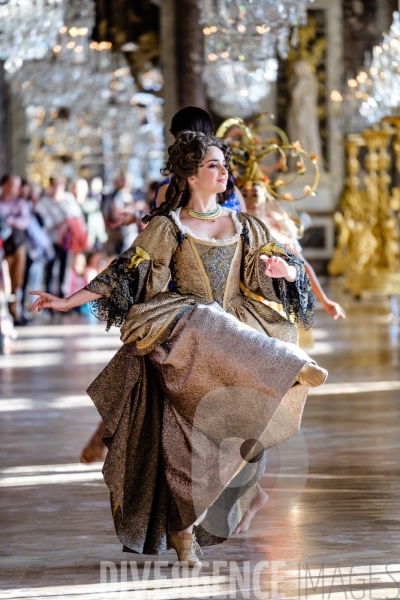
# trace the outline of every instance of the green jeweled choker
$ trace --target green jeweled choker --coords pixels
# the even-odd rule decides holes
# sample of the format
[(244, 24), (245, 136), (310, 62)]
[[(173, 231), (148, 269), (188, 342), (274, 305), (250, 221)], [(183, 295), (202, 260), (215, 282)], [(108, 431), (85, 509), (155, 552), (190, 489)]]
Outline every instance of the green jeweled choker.
[(213, 211), (204, 213), (195, 211), (189, 208), (187, 209), (190, 216), (197, 219), (208, 220), (214, 219), (218, 217), (221, 213), (221, 208), (218, 204), (215, 209)]

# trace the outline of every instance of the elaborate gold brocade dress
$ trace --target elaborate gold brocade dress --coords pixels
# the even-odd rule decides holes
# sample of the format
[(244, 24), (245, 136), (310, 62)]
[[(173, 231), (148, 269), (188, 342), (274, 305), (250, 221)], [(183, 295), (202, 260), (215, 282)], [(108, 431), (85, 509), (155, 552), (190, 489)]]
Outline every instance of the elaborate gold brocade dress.
[[(127, 551), (157, 555), (166, 551), (166, 535), (195, 523), (196, 536), (201, 545), (221, 543), (232, 533), (252, 499), (265, 466), (265, 449), (292, 437), (298, 430), (308, 389), (294, 383), (303, 366), (311, 360), (296, 344), (297, 330), (296, 322), (308, 327), (312, 324), (312, 291), (301, 261), (273, 239), (263, 223), (251, 215), (231, 213), (237, 233), (227, 240), (202, 240), (179, 222), (179, 209), (167, 217), (154, 217), (132, 246), (86, 287), (103, 296), (94, 303), (94, 312), (109, 325), (121, 326), (122, 347), (88, 390), (106, 426), (105, 441), (109, 449), (102, 473), (111, 493), (113, 516), (117, 534)], [(293, 283), (265, 276), (265, 264), (259, 258), (261, 253), (280, 256), (296, 267), (298, 279)], [(261, 302), (262, 298), (283, 304), (289, 320)]]

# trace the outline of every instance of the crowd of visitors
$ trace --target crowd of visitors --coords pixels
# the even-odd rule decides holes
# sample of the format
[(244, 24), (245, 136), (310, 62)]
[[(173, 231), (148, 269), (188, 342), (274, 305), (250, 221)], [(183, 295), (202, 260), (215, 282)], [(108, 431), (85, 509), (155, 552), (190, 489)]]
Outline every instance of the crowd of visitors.
[(148, 194), (142, 190), (135, 190), (133, 177), (122, 175), (114, 181), (114, 189), (107, 194), (103, 189), (103, 183), (100, 177), (95, 177), (90, 181), (80, 178), (67, 184), (61, 179), (51, 178), (45, 190), (22, 179), (17, 175), (11, 173), (3, 176), (0, 182), (0, 335), (9, 335), (13, 325), (26, 325), (31, 316), (29, 310), (32, 300), (26, 291), (30, 289), (42, 289), (63, 297), (72, 293), (98, 274), (111, 259), (129, 247), (142, 227), (141, 217), (148, 213), (156, 184), (150, 184)]

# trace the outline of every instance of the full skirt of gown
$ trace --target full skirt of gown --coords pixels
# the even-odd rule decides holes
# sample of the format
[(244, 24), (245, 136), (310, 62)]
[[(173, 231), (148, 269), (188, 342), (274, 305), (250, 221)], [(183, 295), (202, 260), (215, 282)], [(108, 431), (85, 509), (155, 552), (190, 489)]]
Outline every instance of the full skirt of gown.
[(110, 449), (102, 472), (111, 493), (112, 511), (117, 534), (127, 551), (149, 554), (163, 554), (166, 550), (166, 534), (184, 529), (194, 523), (199, 545), (221, 544), (232, 533), (250, 503), (265, 468), (265, 450), (286, 440), (298, 431), (308, 388), (295, 383), (299, 372), (312, 359), (296, 345), (269, 337), (227, 313), (215, 301), (185, 307), (171, 324), (161, 343), (147, 355), (139, 355), (135, 344), (125, 344), (87, 390), (106, 425), (105, 442)]

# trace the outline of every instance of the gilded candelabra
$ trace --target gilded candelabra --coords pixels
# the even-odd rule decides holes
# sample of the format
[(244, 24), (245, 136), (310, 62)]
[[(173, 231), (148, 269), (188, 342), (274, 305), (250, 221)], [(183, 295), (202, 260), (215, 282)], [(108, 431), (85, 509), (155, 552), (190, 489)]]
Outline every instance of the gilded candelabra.
[[(396, 131), (387, 121), (379, 127), (364, 130), (361, 135), (347, 135), (346, 146), (348, 175), (340, 206), (340, 211), (335, 214), (335, 220), (338, 230), (338, 239), (334, 254), (328, 268), (331, 275), (344, 275), (344, 286), (355, 295), (360, 295), (364, 292), (377, 292), (386, 295), (400, 295), (399, 220), (395, 212), (400, 196), (400, 190), (396, 187), (389, 193), (391, 158), (388, 147)], [(365, 165), (367, 172), (362, 182), (360, 178), (361, 165), (359, 159), (360, 148), (365, 146), (367, 150)], [(400, 122), (399, 118), (395, 143), (396, 165), (398, 171), (400, 166), (400, 146), (399, 141)]]

